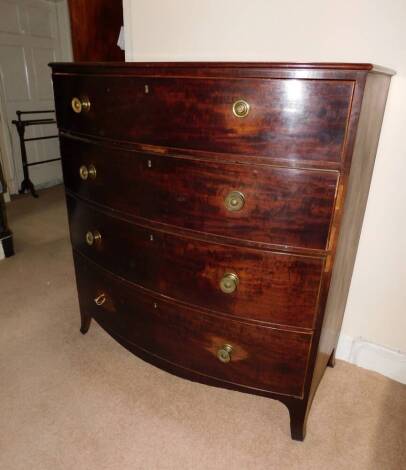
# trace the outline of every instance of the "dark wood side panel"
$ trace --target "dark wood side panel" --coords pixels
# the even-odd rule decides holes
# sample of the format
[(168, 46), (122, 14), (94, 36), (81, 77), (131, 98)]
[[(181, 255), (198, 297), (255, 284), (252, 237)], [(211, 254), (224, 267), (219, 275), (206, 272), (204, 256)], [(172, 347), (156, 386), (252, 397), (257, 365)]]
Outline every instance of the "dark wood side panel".
[[(72, 243), (74, 247), (99, 264), (114, 273), (148, 289), (175, 299), (209, 309), (241, 317), (297, 327), (312, 328), (317, 309), (319, 288), (324, 261), (322, 257), (307, 257), (206, 242), (149, 229), (108, 215), (68, 196), (67, 200)], [(239, 283), (236, 291), (229, 295), (221, 291), (219, 284), (223, 276), (230, 271), (238, 275)], [(88, 230), (101, 233), (101, 240), (92, 246), (86, 245), (85, 236)]]
[[(312, 335), (254, 325), (205, 314), (140, 292), (132, 286), (101, 270), (75, 253), (75, 262), (80, 304), (82, 310), (96, 319), (106, 330), (119, 335), (146, 351), (184, 368), (229, 382), (279, 393), (301, 397)], [(223, 364), (217, 357), (217, 352), (225, 343), (232, 346), (231, 361)], [(107, 299), (103, 305), (97, 307), (93, 299), (104, 293)]]
[(121, 26), (123, 25), (123, 14), (122, 1), (116, 0), (68, 0), (70, 15), (73, 53), (75, 61), (88, 61), (92, 62), (103, 61), (124, 61), (124, 52), (117, 46), (117, 42)]
[(344, 314), (360, 237), (379, 139), (391, 77), (386, 75), (372, 73), (367, 76), (356, 139), (352, 158), (352, 162), (345, 199), (343, 214), (332, 276), (318, 348), (318, 352), (310, 395), (314, 394), (329, 360), (336, 347)]
[[(55, 98), (59, 104), (57, 111), (58, 126), (62, 129), (103, 137), (181, 149), (190, 149), (241, 155), (266, 156), (289, 162), (303, 161), (340, 162), (351, 104), (354, 85), (354, 81), (322, 80), (247, 79), (152, 77), (79, 76), (53, 75)], [(89, 111), (77, 114), (72, 111), (71, 103), (72, 97), (87, 97), (91, 104)], [(242, 99), (250, 104), (249, 114), (241, 119), (233, 114), (233, 103)]]
[[(248, 165), (201, 161), (183, 158), (145, 154), (109, 148), (69, 138), (61, 137), (61, 148), (65, 184), (68, 190), (84, 198), (120, 211), (125, 214), (202, 232), (236, 239), (322, 250), (326, 247), (334, 204), (338, 172), (278, 168), (262, 165)], [(238, 211), (228, 211), (225, 202), (228, 194), (233, 191), (241, 192), (245, 198), (244, 206)], [(82, 166), (91, 164), (96, 167), (97, 175), (95, 179), (81, 180), (78, 169)]]

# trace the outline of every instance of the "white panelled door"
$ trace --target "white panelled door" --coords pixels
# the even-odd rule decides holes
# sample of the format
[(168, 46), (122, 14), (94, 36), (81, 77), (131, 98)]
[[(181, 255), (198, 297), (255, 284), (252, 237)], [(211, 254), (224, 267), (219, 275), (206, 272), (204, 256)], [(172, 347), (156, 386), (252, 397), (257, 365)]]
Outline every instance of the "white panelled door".
[[(61, 57), (61, 51), (71, 50), (61, 46), (61, 41), (70, 41), (69, 31), (64, 31), (62, 35), (60, 29), (61, 20), (57, 15), (61, 15), (61, 10), (55, 2), (40, 0), (0, 0), (0, 81), (1, 115), (3, 150), (8, 150), (8, 166), (5, 170), (8, 175), (9, 190), (12, 194), (17, 192), (23, 178), (19, 142), (15, 127), (11, 122), (16, 116), (17, 109), (24, 111), (54, 109), (54, 104), (50, 69), (47, 63), (62, 60), (71, 60), (71, 57)], [(46, 186), (62, 180), (60, 161), (30, 167), (30, 176), (35, 186)], [(28, 160), (32, 162), (59, 157), (58, 139), (26, 142)], [(29, 126), (26, 130), (26, 137), (36, 137), (58, 133), (55, 125)], [(32, 115), (25, 118), (54, 117), (54, 115)], [(62, 11), (67, 13), (67, 8)]]

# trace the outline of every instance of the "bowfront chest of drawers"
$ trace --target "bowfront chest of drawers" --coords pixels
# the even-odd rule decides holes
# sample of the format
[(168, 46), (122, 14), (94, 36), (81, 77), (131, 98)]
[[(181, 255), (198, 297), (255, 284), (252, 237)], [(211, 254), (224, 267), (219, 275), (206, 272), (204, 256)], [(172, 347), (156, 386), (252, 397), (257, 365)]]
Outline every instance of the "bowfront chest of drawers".
[(132, 64), (70, 64), (52, 64), (54, 87), (70, 227), (81, 313), (81, 332), (86, 333), (93, 317), (120, 344), (145, 360), (179, 376), (204, 383), (278, 399), (289, 408), (292, 438), (303, 440), (309, 407), (326, 366), (334, 364), (334, 355), (346, 301), (392, 72), (366, 64), (144, 63)]

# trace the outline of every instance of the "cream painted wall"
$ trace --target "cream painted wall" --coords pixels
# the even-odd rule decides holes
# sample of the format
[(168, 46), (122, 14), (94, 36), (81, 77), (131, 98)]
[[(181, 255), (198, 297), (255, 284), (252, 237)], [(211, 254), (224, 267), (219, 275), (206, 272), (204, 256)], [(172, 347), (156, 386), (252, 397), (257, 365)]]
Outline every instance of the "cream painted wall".
[(392, 81), (359, 249), (343, 326), (342, 334), (354, 338), (360, 337), (377, 344), (406, 352), (406, 112), (406, 0), (343, 0), (336, 2), (321, 0), (296, 1), (252, 0), (124, 0), (124, 17), (127, 61), (142, 61), (212, 60), (271, 61), (320, 61), (371, 62), (394, 68), (398, 73)]

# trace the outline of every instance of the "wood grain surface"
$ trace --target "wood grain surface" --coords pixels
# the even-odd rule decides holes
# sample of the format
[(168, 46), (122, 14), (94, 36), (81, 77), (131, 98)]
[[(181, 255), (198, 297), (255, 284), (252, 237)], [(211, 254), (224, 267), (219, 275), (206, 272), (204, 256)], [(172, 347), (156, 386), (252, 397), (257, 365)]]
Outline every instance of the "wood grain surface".
[[(101, 270), (75, 253), (79, 296), (81, 308), (100, 323), (105, 329), (119, 335), (148, 352), (186, 369), (229, 382), (278, 393), (301, 396), (304, 382), (312, 334), (307, 334), (254, 325), (207, 314), (141, 292), (129, 284)], [(231, 359), (229, 363), (223, 363), (217, 358), (217, 353), (226, 343), (232, 346)], [(99, 307), (95, 304), (94, 299), (104, 293), (107, 301)]]
[[(67, 200), (72, 243), (74, 247), (99, 264), (122, 277), (160, 294), (195, 305), (241, 317), (297, 327), (312, 328), (317, 310), (318, 295), (323, 266), (323, 258), (298, 256), (275, 252), (268, 252), (200, 241), (146, 228), (106, 214), (68, 196)], [(228, 272), (235, 272), (239, 278), (239, 284), (234, 294), (223, 293), (219, 286), (221, 279)], [(88, 246), (85, 239), (86, 232), (96, 230), (101, 234), (101, 240), (92, 246)]]
[[(254, 83), (248, 79), (139, 77), (67, 76), (59, 75), (54, 77), (55, 97), (59, 104), (57, 111), (58, 126), (62, 129), (98, 136), (147, 144), (235, 154), (266, 156), (294, 161), (309, 160), (340, 162), (342, 158), (342, 153), (354, 86), (353, 81), (311, 80), (256, 79)], [(87, 97), (91, 104), (90, 111), (77, 114), (72, 111), (71, 102), (73, 97)], [(243, 118), (235, 117), (232, 104), (241, 98), (250, 104), (249, 114)]]
[[(61, 137), (64, 179), (67, 189), (81, 197), (129, 215), (202, 232), (238, 239), (295, 247), (324, 250), (326, 246), (334, 207), (338, 172), (278, 168), (262, 165), (227, 164), (223, 163), (154, 155), (109, 148), (68, 138)], [(225, 203), (228, 193), (238, 191), (244, 195), (245, 201), (243, 208), (237, 212), (228, 210)], [(92, 164), (96, 167), (97, 175), (95, 179), (81, 180), (78, 169), (82, 166)]]

